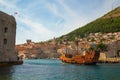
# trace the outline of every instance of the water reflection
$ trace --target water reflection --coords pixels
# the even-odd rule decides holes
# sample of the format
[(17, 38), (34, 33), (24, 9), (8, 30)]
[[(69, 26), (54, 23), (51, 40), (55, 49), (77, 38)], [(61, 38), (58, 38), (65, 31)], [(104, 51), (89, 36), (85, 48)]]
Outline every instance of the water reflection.
[(60, 70), (58, 74), (59, 74), (60, 77), (61, 75), (61, 80), (64, 80), (62, 79), (67, 80), (72, 80), (74, 77), (74, 80), (91, 80), (96, 79), (100, 80), (98, 79), (99, 77), (100, 76), (96, 76), (100, 74), (96, 72), (99, 71), (101, 69), (100, 66), (96, 65), (87, 65), (89, 66), (85, 65), (64, 65), (62, 66), (61, 67), (61, 72)]
[(12, 79), (12, 75), (14, 72), (14, 68), (11, 67), (13, 66), (6, 66), (8, 67), (3, 66), (5, 67), (0, 67), (0, 80), (14, 80)]
[(18, 65), (7, 67), (0, 67), (0, 80), (114, 80), (112, 79), (116, 80), (120, 80), (120, 68), (120, 64), (105, 64), (89, 65), (83, 65), (67, 64), (62, 64), (60, 61), (56, 60), (43, 60), (39, 59), (41, 60), (28, 60), (24, 61), (24, 64), (22, 65)]

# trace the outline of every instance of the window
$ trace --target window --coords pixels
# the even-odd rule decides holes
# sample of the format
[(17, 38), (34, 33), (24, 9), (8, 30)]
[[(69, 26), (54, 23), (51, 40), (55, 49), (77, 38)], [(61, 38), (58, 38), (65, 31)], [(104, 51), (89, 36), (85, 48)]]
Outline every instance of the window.
[(8, 29), (6, 26), (4, 29), (4, 33), (7, 33)]
[(5, 24), (5, 20), (3, 18), (1, 21), (3, 25)]
[(4, 44), (7, 44), (7, 39), (4, 39)]

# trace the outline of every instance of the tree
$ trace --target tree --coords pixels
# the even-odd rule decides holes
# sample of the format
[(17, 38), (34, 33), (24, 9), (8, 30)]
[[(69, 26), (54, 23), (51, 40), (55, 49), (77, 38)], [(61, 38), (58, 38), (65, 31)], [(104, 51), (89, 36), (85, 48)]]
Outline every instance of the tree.
[(107, 45), (103, 43), (100, 43), (96, 45), (95, 50), (98, 51), (104, 51), (102, 52), (107, 51), (107, 47), (109, 47)]

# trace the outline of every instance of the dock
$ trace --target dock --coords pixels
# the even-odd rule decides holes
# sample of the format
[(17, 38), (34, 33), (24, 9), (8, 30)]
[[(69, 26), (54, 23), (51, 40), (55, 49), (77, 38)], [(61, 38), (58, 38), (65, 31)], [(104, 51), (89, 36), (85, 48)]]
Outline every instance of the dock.
[(97, 63), (120, 63), (120, 57), (116, 57), (118, 58), (109, 58), (103, 59), (99, 59), (99, 62)]

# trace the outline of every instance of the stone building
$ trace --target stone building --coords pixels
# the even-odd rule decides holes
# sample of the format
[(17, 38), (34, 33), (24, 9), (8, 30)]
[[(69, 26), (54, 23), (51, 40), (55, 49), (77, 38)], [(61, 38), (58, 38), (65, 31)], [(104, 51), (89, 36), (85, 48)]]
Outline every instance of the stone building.
[(114, 42), (113, 42), (109, 44), (108, 45), (108, 52), (106, 54), (107, 57), (120, 57), (120, 41), (116, 41)]
[(0, 11), (0, 62), (4, 62), (17, 61), (17, 53), (15, 51), (15, 43), (16, 29), (16, 22), (14, 17), (5, 13), (4, 13)]

